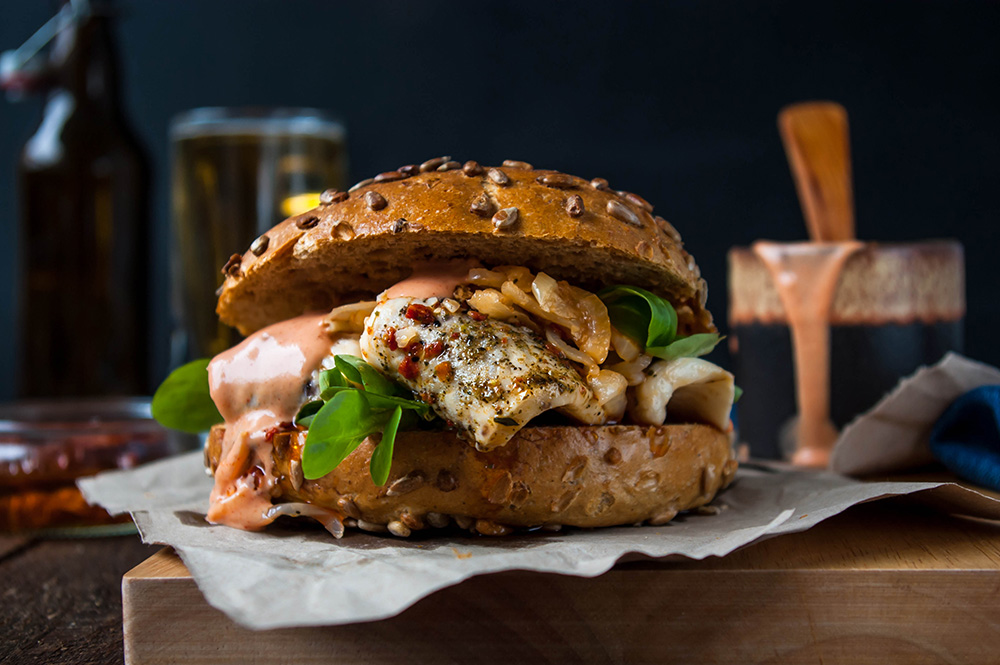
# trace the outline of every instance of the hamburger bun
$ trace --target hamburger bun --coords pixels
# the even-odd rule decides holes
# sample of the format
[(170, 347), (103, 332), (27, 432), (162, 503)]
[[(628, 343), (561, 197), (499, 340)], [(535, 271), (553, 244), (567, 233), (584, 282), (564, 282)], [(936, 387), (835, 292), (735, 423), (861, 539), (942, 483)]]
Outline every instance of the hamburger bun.
[[(510, 161), (517, 166), (481, 167), (473, 161), (446, 171), (431, 170), (405, 175), (416, 167), (381, 174), (383, 181), (363, 181), (347, 192), (326, 195), (332, 202), (283, 221), (256, 240), (251, 250), (230, 259), (216, 309), (222, 321), (237, 328), (244, 335), (308, 311), (328, 310), (339, 304), (369, 298), (409, 275), (413, 263), (474, 256), (495, 265), (521, 265), (592, 290), (615, 283), (637, 285), (693, 310), (699, 330), (714, 330), (704, 306), (708, 290), (692, 257), (683, 248), (680, 236), (668, 222), (651, 214), (652, 206), (635, 194), (611, 190), (603, 179), (589, 180)], [(510, 207), (517, 210), (515, 222), (498, 231), (493, 215)]]
[[(227, 264), (217, 308), (220, 318), (247, 335), (307, 312), (324, 312), (340, 305), (369, 300), (412, 274), (415, 264), (434, 264), (456, 259), (475, 259), (486, 266), (522, 266), (594, 292), (613, 284), (637, 285), (673, 303), (684, 335), (716, 330), (705, 307), (707, 288), (676, 230), (640, 196), (610, 189), (604, 179), (589, 180), (512, 161), (494, 168), (440, 158), (361, 181), (348, 192), (324, 191), (319, 207), (278, 224)], [(274, 504), (316, 505), (361, 528), (403, 535), (453, 522), (495, 536), (515, 528), (566, 525), (588, 527), (667, 522), (679, 512), (706, 504), (733, 479), (736, 467), (730, 433), (710, 424), (538, 426), (529, 422), (503, 446), (484, 452), (455, 435), (455, 422), (447, 430), (398, 432), (388, 483), (377, 487), (368, 470), (379, 435), (369, 436), (329, 474), (314, 480), (303, 479), (300, 459), (307, 432), (282, 422), (268, 445), (254, 445), (260, 468), (271, 470), (270, 499)], [(206, 448), (206, 462), (213, 471), (226, 456), (224, 443), (240, 438), (216, 425)]]
[[(556, 526), (597, 527), (646, 522), (662, 525), (679, 512), (706, 504), (733, 479), (737, 465), (732, 453), (729, 436), (709, 425), (686, 424), (661, 426), (526, 427), (503, 447), (487, 452), (477, 451), (450, 432), (402, 432), (396, 438), (391, 475), (386, 486), (375, 486), (367, 472), (374, 444), (369, 438), (331, 473), (315, 481), (302, 480), (299, 458), (304, 432), (275, 436), (272, 457), (281, 502), (306, 502), (342, 512), (369, 530), (399, 522), (411, 530), (440, 526), (451, 521), (469, 524), (484, 535), (502, 535), (514, 527)], [(214, 471), (220, 458), (224, 425), (212, 429), (206, 452), (207, 465)]]

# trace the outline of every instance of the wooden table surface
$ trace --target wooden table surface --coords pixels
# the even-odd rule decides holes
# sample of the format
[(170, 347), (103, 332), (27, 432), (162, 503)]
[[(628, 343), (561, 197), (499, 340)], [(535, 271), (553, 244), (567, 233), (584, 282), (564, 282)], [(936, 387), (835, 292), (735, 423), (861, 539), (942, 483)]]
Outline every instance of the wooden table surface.
[(137, 535), (103, 538), (68, 540), (34, 540), (20, 537), (0, 536), (0, 578), (3, 591), (0, 600), (0, 662), (4, 665), (58, 665), (63, 664), (86, 665), (122, 664), (123, 652), (121, 582), (124, 573), (156, 552), (161, 547), (143, 545)]
[[(644, 561), (625, 564), (594, 580), (515, 572), (476, 578), (424, 599), (398, 617), (382, 622), (334, 628), (253, 632), (244, 630), (207, 605), (172, 552), (141, 544), (135, 536), (82, 540), (31, 541), (12, 538), (0, 539), (0, 570), (5, 587), (0, 610), (0, 663), (123, 663), (122, 576), (131, 569), (125, 591), (133, 606), (134, 663), (276, 662), (260, 656), (276, 644), (284, 656), (298, 655), (297, 662), (326, 662), (332, 648), (341, 662), (727, 662), (818, 663), (858, 662), (858, 653), (870, 655), (869, 662), (1000, 662), (1000, 523), (946, 516), (893, 499), (857, 506), (805, 532), (762, 541), (721, 559)], [(666, 644), (671, 658), (656, 650)]]

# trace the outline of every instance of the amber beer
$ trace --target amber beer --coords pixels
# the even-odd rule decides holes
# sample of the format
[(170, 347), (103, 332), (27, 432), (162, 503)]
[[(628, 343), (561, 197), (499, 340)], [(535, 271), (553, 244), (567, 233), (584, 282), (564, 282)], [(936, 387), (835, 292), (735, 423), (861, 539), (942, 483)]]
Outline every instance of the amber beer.
[[(962, 351), (965, 306), (963, 253), (960, 243), (935, 241), (909, 244), (865, 244), (846, 261), (838, 278), (829, 315), (829, 417), (837, 431), (875, 404), (891, 388), (922, 365), (934, 364), (948, 351)], [(729, 324), (735, 374), (744, 394), (737, 406), (740, 441), (749, 443), (751, 455), (761, 458), (788, 459), (794, 451), (798, 400), (793, 343), (788, 318), (770, 272), (751, 248), (733, 248), (729, 255), (730, 303)]]
[(347, 179), (343, 125), (318, 111), (304, 109), (284, 110), (197, 109), (176, 117), (171, 124), (172, 156), (172, 203), (174, 236), (172, 309), (175, 323), (170, 357), (173, 365), (198, 357), (214, 356), (240, 339), (234, 330), (219, 322), (215, 314), (215, 293), (223, 279), (221, 271), (231, 254), (245, 252), (256, 237), (281, 220), (317, 205), (320, 192), (328, 188), (343, 188)]

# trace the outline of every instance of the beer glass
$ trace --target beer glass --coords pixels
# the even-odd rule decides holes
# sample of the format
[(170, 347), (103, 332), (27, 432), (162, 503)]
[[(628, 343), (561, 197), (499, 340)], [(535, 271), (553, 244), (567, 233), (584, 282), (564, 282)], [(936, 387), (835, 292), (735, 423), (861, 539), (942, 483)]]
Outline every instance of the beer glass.
[(310, 109), (250, 109), (200, 108), (174, 116), (170, 126), (172, 153), (172, 213), (173, 237), (171, 306), (174, 324), (171, 340), (171, 366), (199, 357), (214, 356), (240, 339), (236, 331), (219, 322), (215, 314), (215, 292), (223, 281), (222, 268), (232, 254), (245, 252), (255, 238), (283, 219), (317, 206), (320, 193), (327, 188), (344, 189), (346, 182), (345, 132), (341, 123), (321, 111)]

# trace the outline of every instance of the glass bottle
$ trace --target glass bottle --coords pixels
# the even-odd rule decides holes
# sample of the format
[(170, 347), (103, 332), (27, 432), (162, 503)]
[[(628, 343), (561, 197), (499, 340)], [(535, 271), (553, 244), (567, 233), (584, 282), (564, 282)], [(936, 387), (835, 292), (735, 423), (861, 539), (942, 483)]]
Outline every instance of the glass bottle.
[(46, 99), (41, 121), (22, 151), (18, 169), (20, 205), (19, 397), (141, 394), (148, 391), (147, 285), (149, 170), (147, 157), (127, 122), (122, 106), (118, 57), (109, 4), (88, 3), (87, 11), (70, 22), (54, 37), (44, 78)]

